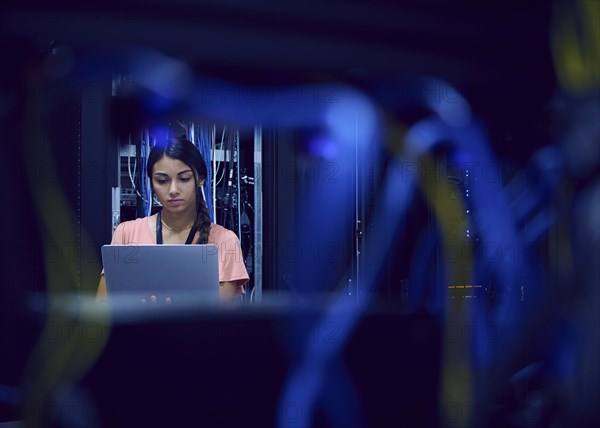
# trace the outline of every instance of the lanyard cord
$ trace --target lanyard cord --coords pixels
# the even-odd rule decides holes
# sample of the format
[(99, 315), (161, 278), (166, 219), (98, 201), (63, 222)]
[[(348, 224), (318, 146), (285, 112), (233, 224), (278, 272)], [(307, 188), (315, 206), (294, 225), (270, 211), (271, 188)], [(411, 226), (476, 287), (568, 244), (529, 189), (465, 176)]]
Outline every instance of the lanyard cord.
[[(160, 210), (157, 214), (156, 229), (156, 243), (160, 245), (161, 244), (163, 244), (162, 229), (162, 223), (161, 212)], [(197, 231), (196, 225), (194, 224), (190, 231), (190, 232), (185, 243), (186, 245), (191, 244), (194, 237)]]

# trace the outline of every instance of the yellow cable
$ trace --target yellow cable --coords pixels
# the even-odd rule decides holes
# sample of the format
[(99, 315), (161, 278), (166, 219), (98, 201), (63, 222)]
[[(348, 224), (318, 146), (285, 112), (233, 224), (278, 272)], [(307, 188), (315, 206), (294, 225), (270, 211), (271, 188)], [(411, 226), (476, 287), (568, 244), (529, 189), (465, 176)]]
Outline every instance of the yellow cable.
[[(471, 355), (471, 332), (463, 331), (472, 319), (469, 300), (458, 297), (453, 299), (447, 286), (468, 285), (472, 283), (472, 244), (465, 234), (468, 224), (462, 197), (441, 171), (445, 169), (437, 169), (439, 165), (429, 155), (422, 155), (419, 161), (420, 187), (427, 201), (434, 211), (442, 232), (443, 241), (442, 254), (443, 267), (446, 273), (447, 285), (445, 292), (445, 320), (442, 331), (442, 373), (440, 397), (442, 425), (448, 427), (457, 427), (470, 426), (471, 410), (473, 402), (473, 381)], [(457, 327), (461, 333), (459, 337), (456, 333)]]
[[(81, 284), (82, 290), (78, 286), (79, 278), (74, 246), (77, 241), (75, 217), (61, 188), (47, 142), (39, 124), (40, 112), (39, 99), (31, 95), (39, 92), (38, 79), (31, 75), (27, 85), (30, 96), (28, 100), (24, 126), (25, 132), (23, 153), (29, 174), (30, 185), (44, 248), (48, 305), (48, 313), (42, 332), (27, 363), (24, 381), (25, 396), (22, 411), (23, 426), (34, 427), (48, 425), (52, 390), (61, 383), (68, 385), (77, 382), (95, 361), (102, 351), (108, 339), (110, 324), (107, 307), (102, 306), (93, 312), (82, 311), (77, 318), (59, 310), (57, 305), (64, 303), (67, 296), (92, 297), (96, 284)], [(84, 277), (89, 277), (87, 269), (94, 270), (99, 274), (101, 265), (96, 259), (89, 263), (82, 263)], [(80, 243), (83, 249), (90, 245), (90, 240), (83, 230)], [(94, 327), (99, 334), (91, 340), (83, 333)], [(56, 328), (61, 338), (52, 341), (48, 334), (51, 330)], [(72, 253), (64, 252), (64, 244), (71, 246)], [(41, 178), (38, 173), (42, 164), (45, 175)]]
[(600, 2), (596, 0), (580, 0), (576, 2), (556, 2), (553, 12), (550, 38), (554, 67), (560, 84), (565, 90), (573, 95), (581, 95), (600, 85)]

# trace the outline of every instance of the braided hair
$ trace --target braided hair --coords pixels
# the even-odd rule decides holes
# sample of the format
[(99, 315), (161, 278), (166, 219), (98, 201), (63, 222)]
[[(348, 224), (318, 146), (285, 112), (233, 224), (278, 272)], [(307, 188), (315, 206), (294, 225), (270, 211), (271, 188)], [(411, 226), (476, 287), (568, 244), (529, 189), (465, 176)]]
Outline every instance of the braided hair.
[(208, 241), (208, 237), (211, 225), (211, 218), (198, 181), (207, 177), (207, 169), (206, 164), (198, 148), (184, 136), (170, 137), (165, 143), (161, 144), (157, 143), (152, 149), (148, 157), (147, 170), (148, 177), (152, 177), (154, 164), (165, 156), (182, 162), (191, 168), (194, 173), (194, 180), (196, 188), (196, 212), (195, 225), (199, 233), (199, 239), (198, 244), (206, 244)]

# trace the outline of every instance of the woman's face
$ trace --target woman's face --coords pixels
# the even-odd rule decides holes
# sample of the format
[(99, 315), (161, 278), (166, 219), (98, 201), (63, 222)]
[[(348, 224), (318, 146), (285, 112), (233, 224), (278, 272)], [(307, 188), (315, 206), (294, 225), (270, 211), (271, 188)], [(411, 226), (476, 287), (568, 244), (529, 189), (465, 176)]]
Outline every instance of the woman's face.
[[(194, 171), (187, 165), (179, 160), (164, 156), (154, 164), (152, 177), (153, 189), (164, 209), (174, 214), (180, 214), (190, 211), (195, 212), (196, 206), (196, 195), (197, 185), (194, 179)], [(199, 180), (198, 185), (202, 184), (204, 180)]]

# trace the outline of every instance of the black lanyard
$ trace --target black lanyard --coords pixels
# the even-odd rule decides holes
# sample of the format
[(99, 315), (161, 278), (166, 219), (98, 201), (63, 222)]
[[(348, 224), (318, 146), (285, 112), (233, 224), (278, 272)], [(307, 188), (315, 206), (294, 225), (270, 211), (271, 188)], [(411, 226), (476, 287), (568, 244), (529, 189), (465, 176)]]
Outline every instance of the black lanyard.
[[(161, 212), (160, 210), (157, 214), (156, 229), (156, 240), (157, 244), (163, 244), (162, 229), (162, 225)], [(196, 225), (194, 224), (189, 234), (185, 243), (187, 245), (192, 243), (193, 238), (194, 238), (197, 231)]]

